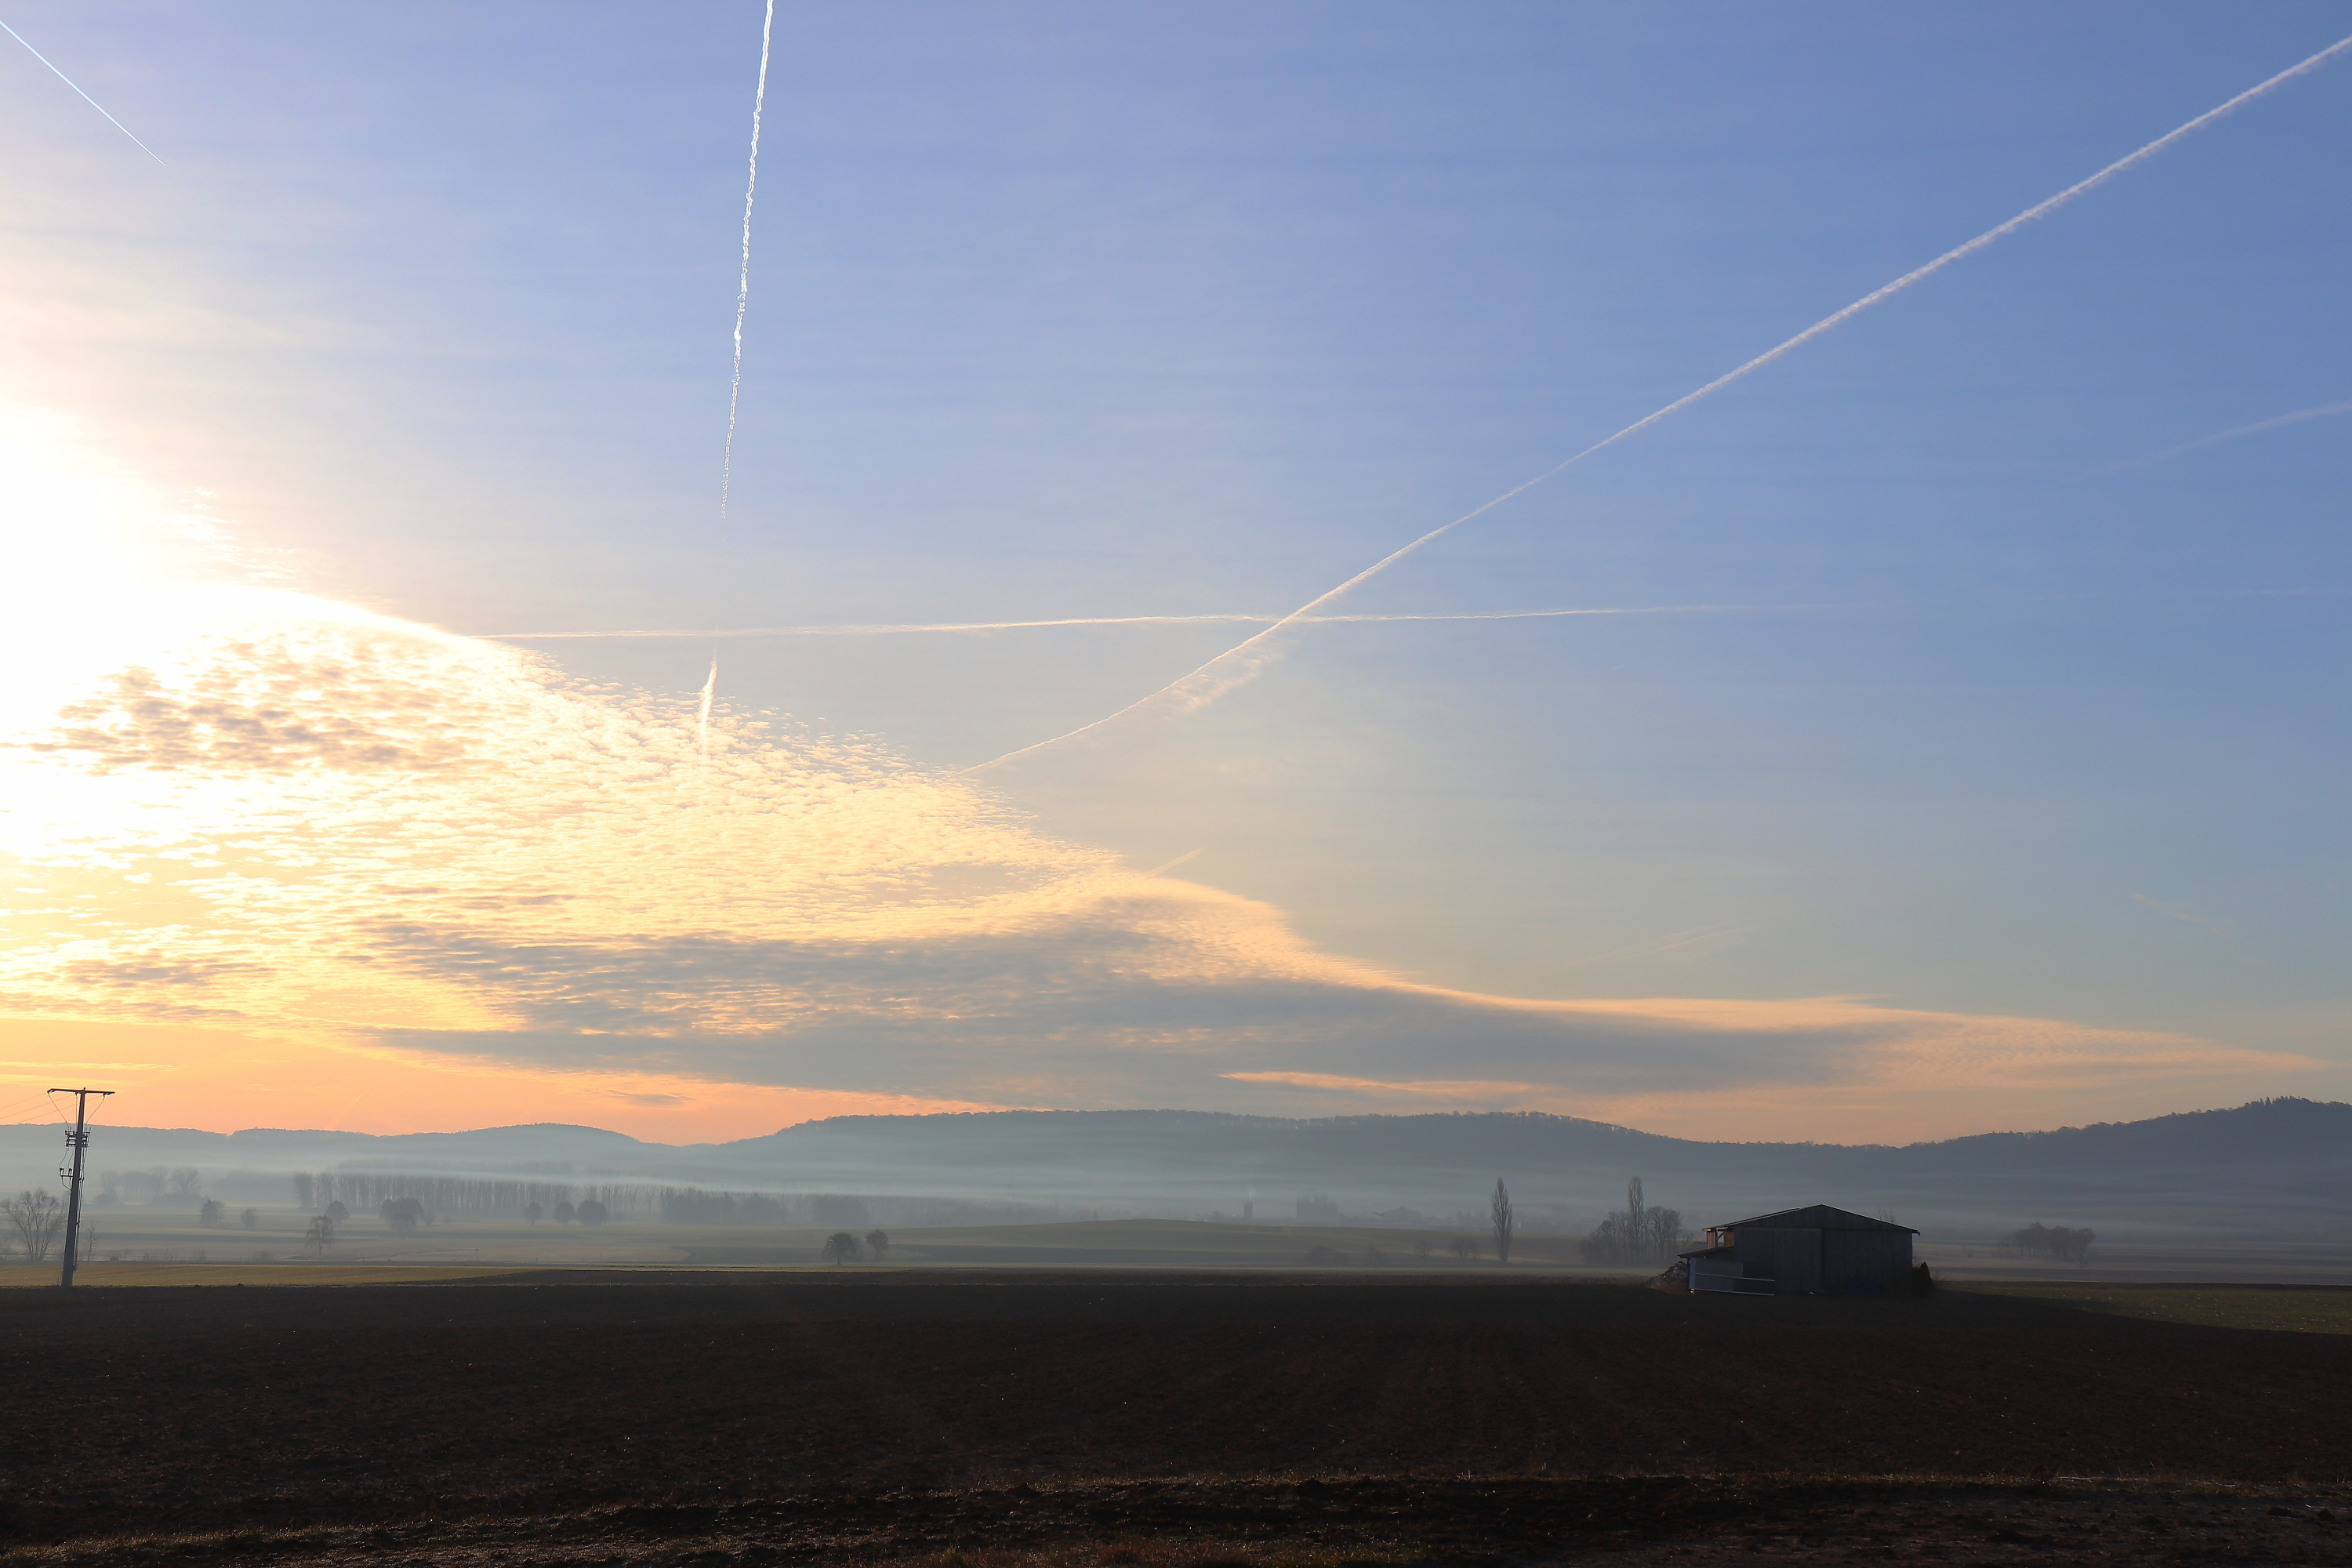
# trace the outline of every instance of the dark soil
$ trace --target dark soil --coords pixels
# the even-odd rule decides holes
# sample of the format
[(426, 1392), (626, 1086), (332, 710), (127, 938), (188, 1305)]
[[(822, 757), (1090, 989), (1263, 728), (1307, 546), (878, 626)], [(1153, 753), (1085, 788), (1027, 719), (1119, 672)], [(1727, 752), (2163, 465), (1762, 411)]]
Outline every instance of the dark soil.
[[(139, 1556), (93, 1537), (210, 1532), (172, 1552), (513, 1563), (924, 1557), (1041, 1549), (1080, 1553), (1332, 1553), (1388, 1562), (1605, 1548), (1622, 1560), (1733, 1551), (1918, 1552), (1965, 1560), (2352, 1562), (2352, 1534), (2334, 1534), (2352, 1457), (2352, 1338), (2160, 1324), (1993, 1295), (1863, 1301), (1675, 1296), (1610, 1286), (1463, 1279), (874, 1274), (555, 1276), (503, 1284), (12, 1291), (0, 1298), (0, 1364), (10, 1397), (0, 1432), (1, 1528), (35, 1557)], [(1912, 1479), (1796, 1483), (1792, 1474)]]

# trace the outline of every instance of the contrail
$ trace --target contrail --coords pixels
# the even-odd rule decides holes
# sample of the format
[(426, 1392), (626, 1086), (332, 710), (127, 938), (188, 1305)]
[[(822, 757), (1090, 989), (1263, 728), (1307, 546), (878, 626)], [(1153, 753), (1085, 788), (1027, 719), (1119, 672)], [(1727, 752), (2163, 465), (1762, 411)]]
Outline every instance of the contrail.
[(2208, 447), (2283, 426), (2352, 412), (2352, 400), (2346, 400), (2297, 411), (2216, 433), (2148, 455), (2092, 470), (2093, 475), (2109, 474), (2157, 464)]
[(1176, 715), (1194, 711), (1253, 678), (1279, 654), (1268, 640), (1431, 542), (1565, 471), (1570, 468), (1726, 388), (1847, 321), (2080, 197), (2197, 131), (2352, 47), (2349, 36), (2105, 166), (2099, 171), (1856, 300), (1748, 362), (1559, 462), (1552, 468), (1406, 543), (1286, 616), (1174, 682), (1102, 719), (961, 771), (979, 772), (1072, 741), (1150, 708), (1164, 707)]
[(1856, 606), (1820, 605), (1689, 605), (1538, 609), (1472, 612), (1378, 613), (1318, 616), (1228, 613), (926, 624), (844, 624), (712, 629), (641, 629), (611, 631), (476, 634), (483, 640), (523, 641), (652, 638), (725, 638), (782, 637), (851, 637), (989, 632), (1041, 628), (1215, 624), (1324, 624), (1507, 620), (1580, 616), (1782, 612)]
[(767, 0), (753, 113), (741, 241), (741, 267), (737, 313), (733, 333), (733, 371), (726, 439), (722, 461), (722, 489), (719, 513), (722, 521), (727, 518), (731, 490), (731, 452), (737, 428), (742, 367), (744, 321), (748, 309), (752, 217), (765, 88), (769, 67), (774, 0)]
[(1181, 855), (1145, 873), (1145, 875), (1154, 877), (1163, 875), (1176, 868), (1192, 860), (1202, 853), (1202, 849), (1197, 848)]
[(698, 722), (698, 748), (707, 756), (709, 721), (714, 700), (718, 662), (714, 656), (706, 682), (700, 692)]
[(168, 167), (165, 162), (102, 106), (3, 20), (0, 20), (0, 31), (5, 31), (38, 60), (88, 102), (127, 137), (161, 165)]

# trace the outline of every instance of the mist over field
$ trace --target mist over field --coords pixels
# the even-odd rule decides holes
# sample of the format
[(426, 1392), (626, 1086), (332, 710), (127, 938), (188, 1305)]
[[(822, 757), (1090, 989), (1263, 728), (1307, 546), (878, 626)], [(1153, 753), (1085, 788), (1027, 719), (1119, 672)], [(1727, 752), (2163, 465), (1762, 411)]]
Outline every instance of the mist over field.
[[(1937, 1239), (1982, 1240), (2030, 1221), (2067, 1221), (2111, 1235), (2172, 1239), (2352, 1238), (2352, 1105), (2286, 1100), (2142, 1121), (1895, 1146), (1689, 1142), (1569, 1117), (1507, 1113), (1292, 1120), (1181, 1111), (1015, 1112), (830, 1119), (730, 1143), (668, 1146), (589, 1128), (547, 1125), (397, 1136), (258, 1130), (226, 1134), (129, 1128), (97, 1129), (90, 1164), (111, 1177), (97, 1215), (128, 1217), (150, 1207), (192, 1209), (207, 1194), (228, 1205), (295, 1206), (324, 1208), (335, 1179), (368, 1203), (412, 1191), (460, 1217), (513, 1220), (527, 1205), (596, 1195), (617, 1218), (683, 1225), (949, 1226), (1149, 1218), (1252, 1220), (1259, 1224), (1484, 1231), (1491, 1185), (1506, 1179), (1528, 1234), (1584, 1235), (1622, 1203), (1629, 1175), (1694, 1227), (1815, 1201), (1898, 1217)], [(0, 1129), (0, 1170), (10, 1186), (40, 1178), (58, 1142), (53, 1126)], [(173, 1194), (168, 1173), (184, 1168), (194, 1180)]]

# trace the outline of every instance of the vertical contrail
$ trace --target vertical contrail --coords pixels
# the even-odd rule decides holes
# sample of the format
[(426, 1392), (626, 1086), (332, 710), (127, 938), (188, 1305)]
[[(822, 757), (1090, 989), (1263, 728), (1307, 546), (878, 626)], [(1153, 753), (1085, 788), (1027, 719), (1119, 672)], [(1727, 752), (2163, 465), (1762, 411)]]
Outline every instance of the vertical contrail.
[(102, 106), (3, 20), (0, 20), (0, 31), (5, 31), (38, 60), (88, 102), (126, 136), (160, 164), (165, 162)]
[(756, 187), (758, 162), (775, 0), (767, 0), (753, 113), (741, 238), (741, 255), (738, 305), (733, 331), (733, 370), (726, 439), (722, 461), (722, 487), (719, 519), (726, 520), (730, 498), (732, 444), (736, 435), (742, 368), (743, 328), (748, 307), (752, 216)]
[(1193, 711), (1253, 678), (1278, 654), (1269, 639), (1444, 535), (1559, 475), (1582, 460), (1710, 396), (1861, 313), (2096, 188), (2193, 132), (2352, 47), (2350, 36), (2231, 99), (2014, 216), (1873, 291), (1736, 368), (1570, 457), (1533, 478), (1403, 545), (1265, 629), (1177, 680), (1105, 718), (962, 771), (976, 772), (1065, 743), (1151, 707), (1165, 706), (1177, 714)]
[(705, 685), (700, 690), (698, 721), (698, 749), (706, 756), (708, 752), (709, 728), (714, 700), (718, 661), (713, 656)]

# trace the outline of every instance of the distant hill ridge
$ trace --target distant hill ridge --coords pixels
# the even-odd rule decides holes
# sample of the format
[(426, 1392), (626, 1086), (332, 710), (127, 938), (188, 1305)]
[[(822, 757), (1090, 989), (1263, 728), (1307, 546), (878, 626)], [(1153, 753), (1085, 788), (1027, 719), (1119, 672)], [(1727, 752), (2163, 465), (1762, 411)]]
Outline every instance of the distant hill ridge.
[[(1679, 1139), (1594, 1121), (1539, 1112), (1464, 1112), (1302, 1119), (1181, 1110), (1027, 1110), (830, 1118), (726, 1143), (666, 1146), (601, 1129), (551, 1123), (399, 1136), (262, 1128), (230, 1133), (113, 1127), (93, 1129), (92, 1169), (183, 1166), (243, 1174), (339, 1169), (697, 1185), (722, 1190), (916, 1195), (1178, 1214), (1254, 1210), (1259, 1219), (1286, 1217), (1296, 1198), (1312, 1194), (1359, 1216), (1408, 1208), (1441, 1216), (1478, 1210), (1496, 1176), (1508, 1180), (1525, 1212), (1598, 1217), (1634, 1174), (1688, 1217), (1823, 1201), (1869, 1213), (2134, 1223), (2169, 1226), (2352, 1230), (2352, 1104), (2279, 1099), (2137, 1121), (1890, 1145), (1718, 1142)], [(0, 1183), (14, 1187), (55, 1179), (57, 1126), (0, 1127)]]
[[(2275, 1161), (2287, 1152), (2352, 1145), (2352, 1104), (2289, 1097), (2253, 1100), (2234, 1108), (2178, 1112), (2137, 1121), (2104, 1122), (2040, 1131), (1988, 1132), (1906, 1144), (1689, 1141), (1598, 1121), (1538, 1111), (1468, 1111), (1295, 1119), (1178, 1110), (1010, 1110), (829, 1117), (724, 1143), (669, 1145), (580, 1123), (524, 1123), (454, 1131), (379, 1134), (328, 1130), (253, 1128), (225, 1134), (193, 1129), (98, 1128), (100, 1134), (217, 1142), (225, 1152), (258, 1153), (277, 1146), (307, 1150), (341, 1145), (357, 1151), (456, 1151), (488, 1142), (515, 1153), (575, 1155), (588, 1149), (748, 1157), (807, 1142), (916, 1139), (972, 1148), (1011, 1141), (1053, 1140), (1075, 1146), (1129, 1147), (1138, 1135), (1166, 1143), (1234, 1146), (1276, 1142), (1428, 1152), (1458, 1150), (1488, 1163), (1499, 1157), (1605, 1148), (1628, 1153), (1706, 1151), (1920, 1157), (1939, 1151), (1963, 1162), (1996, 1151), (2005, 1157), (2105, 1158), (2126, 1152)], [(0, 1126), (0, 1135), (56, 1129), (57, 1121)]]

